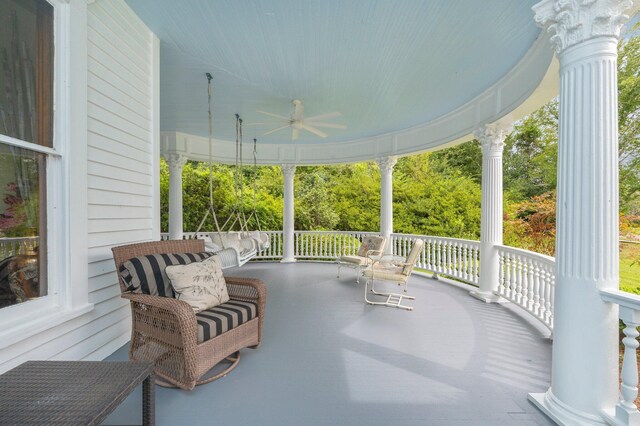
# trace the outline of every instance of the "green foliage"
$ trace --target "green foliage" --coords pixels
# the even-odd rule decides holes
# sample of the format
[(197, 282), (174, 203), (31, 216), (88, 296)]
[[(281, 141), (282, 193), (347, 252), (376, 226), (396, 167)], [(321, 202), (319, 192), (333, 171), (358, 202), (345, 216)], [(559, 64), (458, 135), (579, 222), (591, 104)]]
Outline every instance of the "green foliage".
[(308, 230), (333, 230), (339, 219), (339, 214), (333, 209), (335, 197), (331, 190), (331, 185), (332, 179), (331, 174), (327, 167), (299, 167), (296, 172), (296, 179), (295, 186), (296, 190), (295, 199), (295, 229)]
[[(246, 217), (251, 217), (250, 225), (257, 226), (251, 214), (254, 209), (254, 192), (252, 168), (247, 169), (247, 173), (242, 176), (244, 199), (244, 204), (236, 203), (235, 188), (234, 168), (230, 166), (217, 164), (212, 167), (213, 185), (213, 204), (218, 222), (221, 227), (227, 222), (225, 229), (229, 229), (234, 220), (234, 212), (244, 212)], [(209, 208), (209, 182), (210, 168), (208, 163), (188, 162), (183, 168), (183, 229), (190, 231), (195, 231)], [(277, 167), (259, 167), (256, 179), (256, 188), (255, 209), (258, 213), (261, 229), (282, 229), (282, 177)], [(169, 171), (166, 162), (161, 160), (161, 230), (166, 233), (168, 229), (168, 201)], [(216, 230), (213, 216), (209, 214), (201, 230)], [(231, 229), (238, 230), (237, 222)]]
[(556, 194), (555, 190), (531, 198), (521, 202), (507, 205), (504, 216), (504, 244), (523, 248), (547, 255), (553, 256), (555, 251), (556, 204)]
[(509, 198), (515, 201), (522, 201), (548, 192), (556, 188), (558, 111), (558, 103), (554, 100), (545, 105), (516, 124), (512, 133), (506, 138), (503, 159), (504, 188)]
[[(620, 43), (619, 50), (618, 79), (619, 113), (619, 135), (620, 193), (621, 211), (628, 214), (640, 215), (640, 36), (623, 39)], [(631, 31), (640, 31), (640, 22)]]
[(344, 230), (379, 231), (380, 227), (379, 221), (380, 217), (379, 209), (380, 201), (380, 175), (378, 167), (374, 162), (346, 165), (331, 166), (332, 172), (331, 190), (334, 196), (334, 208), (339, 218), (335, 229)]
[(482, 154), (480, 142), (474, 139), (474, 140), (432, 153), (430, 157), (430, 163), (434, 169), (441, 174), (450, 174), (451, 170), (455, 170), (467, 177), (477, 184), (481, 185), (482, 169)]
[[(394, 173), (394, 227), (397, 232), (447, 236), (478, 239), (480, 218), (480, 189), (477, 182), (458, 171), (446, 168), (445, 159), (437, 159), (438, 169), (430, 168), (430, 153), (400, 159)], [(378, 166), (373, 162), (346, 165), (297, 167), (295, 181), (295, 228), (301, 230), (342, 230), (379, 231), (380, 177)], [(262, 230), (282, 230), (283, 192), (283, 178), (279, 167), (258, 167), (254, 180), (253, 168), (243, 170), (244, 211), (248, 217), (253, 210), (254, 186), (257, 213)], [(184, 230), (195, 231), (209, 206), (209, 164), (190, 162), (183, 167)], [(234, 171), (232, 166), (214, 165), (213, 170), (214, 205), (219, 224), (223, 225), (233, 212), (236, 205)], [(164, 233), (168, 228), (168, 167), (163, 160), (161, 166), (161, 222)], [(210, 215), (201, 229), (215, 230), (213, 219)], [(256, 223), (252, 220), (250, 226), (255, 227)]]
[(443, 167), (443, 163), (451, 160), (446, 158), (438, 158), (438, 171), (430, 166), (430, 161), (434, 154), (421, 154), (413, 156), (401, 158), (395, 168), (394, 177), (394, 230), (398, 232), (472, 239), (478, 239), (480, 227), (480, 186), (474, 179), (453, 168)]

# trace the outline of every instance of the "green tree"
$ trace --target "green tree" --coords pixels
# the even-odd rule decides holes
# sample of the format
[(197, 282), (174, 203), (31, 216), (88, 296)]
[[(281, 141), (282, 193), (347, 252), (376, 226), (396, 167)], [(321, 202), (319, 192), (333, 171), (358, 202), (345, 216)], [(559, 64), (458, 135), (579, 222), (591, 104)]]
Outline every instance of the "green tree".
[(506, 138), (503, 159), (504, 188), (510, 198), (515, 201), (522, 201), (543, 194), (556, 188), (557, 174), (557, 142), (558, 120), (558, 101), (553, 100), (523, 119), (514, 126), (514, 131)]
[(619, 46), (618, 81), (619, 111), (619, 142), (620, 182), (620, 203), (622, 212), (634, 215), (640, 215), (640, 34), (640, 22), (630, 29), (626, 36), (636, 35), (632, 37), (623, 38)]
[(299, 167), (296, 172), (295, 193), (295, 225), (296, 229), (308, 230), (333, 230), (339, 219), (338, 213), (334, 209), (335, 199), (334, 195), (330, 190), (331, 174), (326, 167)]
[(480, 222), (480, 185), (473, 179), (454, 167), (440, 172), (429, 164), (434, 154), (427, 153), (399, 159), (394, 172), (394, 228), (397, 232), (474, 239), (479, 238)]

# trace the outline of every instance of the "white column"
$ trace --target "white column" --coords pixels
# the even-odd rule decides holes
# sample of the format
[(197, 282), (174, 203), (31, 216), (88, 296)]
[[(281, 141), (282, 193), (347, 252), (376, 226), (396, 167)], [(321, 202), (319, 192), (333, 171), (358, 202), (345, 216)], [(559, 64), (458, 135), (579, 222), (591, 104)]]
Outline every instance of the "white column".
[(510, 124), (494, 123), (485, 125), (477, 130), (473, 135), (481, 142), (482, 150), (482, 184), (480, 250), (480, 266), (479, 289), (472, 291), (471, 295), (488, 303), (500, 301), (500, 297), (493, 293), (498, 288), (499, 272), (499, 259), (496, 245), (501, 245), (503, 241), (503, 181), (502, 156), (504, 145), (504, 140), (510, 131)]
[(283, 220), (283, 257), (281, 261), (284, 263), (295, 262), (294, 247), (294, 178), (296, 166), (292, 164), (282, 164), (282, 171), (284, 178), (284, 197)]
[(618, 395), (618, 309), (615, 304), (603, 302), (598, 290), (619, 287), (618, 231), (618, 155), (617, 46), (620, 29), (627, 18), (622, 12), (632, 4), (627, 0), (597, 0), (585, 1), (545, 0), (534, 6), (535, 21), (550, 33), (560, 64), (560, 89), (556, 256), (556, 277), (551, 388), (544, 394), (531, 394), (530, 399), (560, 424), (604, 424), (600, 410), (614, 408)]
[(169, 168), (169, 239), (174, 240), (179, 240), (183, 238), (183, 199), (182, 176), (183, 167), (188, 160), (185, 156), (178, 154), (168, 154), (164, 156)]
[(390, 237), (393, 232), (393, 180), (392, 176), (394, 167), (397, 162), (397, 157), (392, 156), (377, 158), (376, 161), (380, 167), (381, 183), (380, 210), (380, 234), (387, 238), (387, 244), (385, 250), (386, 253), (392, 253), (392, 246)]

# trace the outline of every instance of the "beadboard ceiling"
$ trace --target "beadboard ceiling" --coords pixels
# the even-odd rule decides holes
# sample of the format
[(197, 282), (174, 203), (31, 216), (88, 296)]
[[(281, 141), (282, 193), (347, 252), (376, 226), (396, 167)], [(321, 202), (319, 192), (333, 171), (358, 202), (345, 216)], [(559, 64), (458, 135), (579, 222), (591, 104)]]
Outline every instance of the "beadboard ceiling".
[[(207, 136), (207, 112), (206, 71), (214, 75), (213, 111), (215, 139), (235, 140), (234, 114), (239, 113), (246, 123), (266, 120), (255, 110), (264, 110), (287, 116), (291, 115), (291, 99), (302, 99), (307, 116), (339, 111), (343, 116), (327, 121), (348, 125), (347, 130), (324, 129), (330, 136), (325, 140), (303, 131), (296, 144), (350, 141), (394, 132), (427, 123), (460, 107), (482, 93), (506, 75), (529, 51), (540, 33), (534, 22), (531, 7), (537, 0), (303, 0), (125, 0), (134, 11), (161, 40), (161, 130)], [(292, 144), (290, 131), (285, 130), (265, 137), (261, 136), (271, 126), (245, 127), (245, 139), (257, 137), (260, 143)]]

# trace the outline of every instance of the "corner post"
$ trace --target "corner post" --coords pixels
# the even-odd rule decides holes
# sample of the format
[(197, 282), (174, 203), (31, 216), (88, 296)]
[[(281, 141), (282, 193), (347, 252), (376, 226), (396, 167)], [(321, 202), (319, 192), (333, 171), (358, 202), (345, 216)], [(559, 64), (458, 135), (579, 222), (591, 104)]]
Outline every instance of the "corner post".
[(296, 167), (294, 164), (282, 164), (282, 171), (284, 179), (284, 196), (283, 219), (283, 257), (281, 261), (283, 263), (290, 263), (296, 261), (295, 256), (294, 243), (295, 245), (294, 234), (294, 179)]
[(169, 168), (169, 240), (179, 240), (183, 238), (183, 199), (182, 176), (183, 167), (188, 160), (185, 156), (178, 154), (166, 154), (164, 156)]
[(386, 238), (387, 242), (385, 252), (391, 254), (393, 250), (391, 239), (391, 235), (393, 231), (393, 169), (397, 162), (397, 157), (393, 156), (389, 156), (375, 159), (380, 168), (381, 182), (380, 211), (380, 234)]
[(480, 250), (480, 265), (479, 288), (469, 294), (487, 303), (494, 303), (500, 301), (500, 297), (495, 294), (499, 284), (499, 270), (500, 266), (497, 245), (501, 245), (503, 241), (503, 178), (502, 161), (504, 141), (511, 129), (511, 123), (489, 123), (477, 129), (474, 135), (482, 144), (482, 184)]
[(604, 424), (603, 411), (613, 409), (618, 399), (618, 308), (616, 304), (602, 301), (599, 291), (619, 288), (618, 157), (617, 47), (621, 27), (628, 18), (623, 12), (633, 5), (630, 0), (600, 0), (582, 1), (544, 0), (533, 7), (536, 23), (547, 31), (560, 63), (557, 219), (556, 232), (556, 272), (553, 352), (552, 357), (552, 385), (545, 394), (530, 394), (529, 399), (559, 424)]

